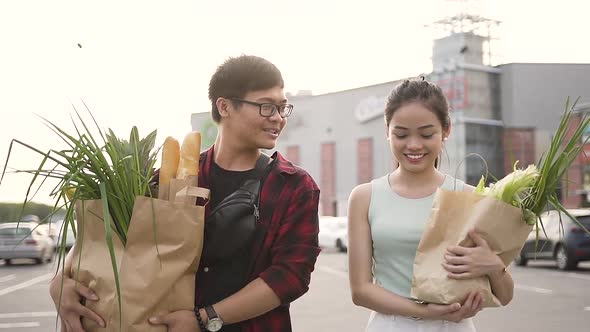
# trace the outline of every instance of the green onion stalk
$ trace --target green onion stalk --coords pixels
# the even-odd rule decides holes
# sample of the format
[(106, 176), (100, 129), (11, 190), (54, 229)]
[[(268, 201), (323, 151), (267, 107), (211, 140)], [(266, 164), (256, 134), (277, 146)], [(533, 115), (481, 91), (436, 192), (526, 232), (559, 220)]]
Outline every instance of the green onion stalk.
[[(119, 138), (111, 129), (103, 133), (88, 107), (85, 107), (94, 123), (94, 128), (89, 127), (74, 106), (76, 117), (72, 117), (74, 131), (68, 132), (41, 116), (43, 123), (57, 135), (59, 139), (65, 143), (63, 150), (51, 149), (45, 152), (19, 140), (13, 139), (10, 144), (8, 154), (0, 181), (0, 185), (6, 173), (13, 147), (18, 144), (40, 155), (42, 160), (36, 169), (22, 170), (15, 170), (14, 173), (27, 173), (32, 175), (22, 209), (32, 200), (41, 187), (49, 183), (47, 179), (57, 180), (57, 184), (49, 193), (55, 202), (52, 212), (46, 219), (65, 209), (65, 217), (62, 228), (59, 249), (58, 269), (65, 265), (65, 245), (69, 227), (76, 235), (75, 210), (76, 202), (80, 200), (102, 200), (106, 240), (113, 268), (119, 301), (119, 309), (121, 310), (120, 288), (112, 236), (117, 236), (125, 246), (136, 196), (153, 196), (150, 186), (159, 149), (155, 149), (156, 130), (141, 139), (137, 127), (133, 127), (128, 139)], [(80, 236), (76, 242), (84, 240)]]
[(530, 165), (524, 169), (517, 169), (518, 161), (514, 163), (513, 172), (486, 188), (483, 175), (475, 190), (476, 193), (495, 198), (522, 209), (524, 221), (530, 225), (536, 225), (538, 235), (539, 226), (544, 229), (541, 218), (542, 212), (551, 207), (565, 214), (585, 229), (567, 210), (558, 199), (557, 190), (561, 187), (562, 181), (566, 177), (566, 192), (567, 190), (567, 171), (583, 150), (584, 145), (588, 139), (582, 140), (583, 135), (590, 124), (590, 118), (585, 114), (580, 114), (579, 122), (576, 122), (578, 118), (574, 117), (576, 101), (570, 104), (569, 97), (565, 105), (565, 110), (554, 135), (551, 140), (548, 150), (542, 155), (537, 165)]

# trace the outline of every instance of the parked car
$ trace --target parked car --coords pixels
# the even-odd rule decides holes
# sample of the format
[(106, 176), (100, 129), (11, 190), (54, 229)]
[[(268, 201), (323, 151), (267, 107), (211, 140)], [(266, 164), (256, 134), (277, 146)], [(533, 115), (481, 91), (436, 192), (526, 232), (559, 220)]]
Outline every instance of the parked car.
[[(47, 223), (40, 224), (37, 228), (42, 230), (48, 234), (52, 241), (56, 251), (61, 245), (62, 233), (61, 235), (63, 224), (63, 220), (59, 220), (55, 222)], [(72, 248), (75, 241), (75, 236), (73, 230), (69, 227), (68, 227), (66, 240), (65, 245), (67, 252)]]
[(41, 264), (52, 260), (54, 252), (54, 244), (47, 232), (40, 228), (36, 222), (12, 222), (0, 224), (0, 259), (4, 260), (7, 265), (11, 264), (13, 259), (24, 258), (34, 259), (37, 264)]
[(346, 252), (348, 244), (348, 217), (319, 216), (319, 246), (325, 248), (337, 248), (341, 252)]
[[(66, 236), (65, 243), (65, 247), (66, 251), (69, 251), (73, 246), (75, 242), (75, 235), (71, 225), (68, 225), (67, 235)], [(58, 230), (58, 235), (56, 239), (56, 248), (60, 248), (62, 240), (63, 230), (63, 220), (58, 220), (60, 221), (55, 222), (55, 224), (59, 231)]]
[(51, 238), (54, 243), (54, 245), (56, 245), (58, 236), (59, 234), (59, 228), (56, 224), (52, 222), (53, 223), (48, 223), (38, 224), (37, 229), (44, 231)]
[[(546, 260), (555, 260), (559, 269), (564, 270), (571, 270), (576, 268), (579, 262), (590, 260), (590, 235), (581, 227), (563, 213), (558, 213), (555, 209), (542, 215), (545, 233), (541, 228), (538, 233), (538, 242), (535, 247), (536, 232), (535, 228), (528, 237), (520, 254), (515, 260), (516, 265), (525, 266), (529, 260), (533, 259)], [(590, 230), (590, 209), (571, 209), (567, 211), (579, 221), (585, 228)], [(560, 226), (560, 216), (563, 223), (563, 227)]]
[(20, 220), (22, 222), (33, 222), (38, 224), (41, 223), (41, 219), (36, 215), (34, 215), (30, 214), (32, 215), (27, 215), (23, 216)]

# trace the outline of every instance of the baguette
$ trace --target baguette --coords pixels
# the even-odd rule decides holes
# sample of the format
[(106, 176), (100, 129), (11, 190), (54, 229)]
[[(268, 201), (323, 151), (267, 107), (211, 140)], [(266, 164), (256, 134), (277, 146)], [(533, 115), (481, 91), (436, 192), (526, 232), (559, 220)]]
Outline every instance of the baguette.
[(169, 136), (165, 140), (162, 151), (162, 162), (161, 167), (159, 173), (159, 185), (166, 185), (170, 184), (171, 179), (175, 177), (179, 165), (180, 155), (180, 149), (179, 142), (174, 138)]
[(180, 152), (180, 160), (176, 176), (177, 179), (184, 179), (190, 176), (198, 176), (199, 168), (199, 162), (201, 142), (201, 137), (200, 133), (196, 131), (192, 131), (186, 135), (183, 141), (182, 146)]

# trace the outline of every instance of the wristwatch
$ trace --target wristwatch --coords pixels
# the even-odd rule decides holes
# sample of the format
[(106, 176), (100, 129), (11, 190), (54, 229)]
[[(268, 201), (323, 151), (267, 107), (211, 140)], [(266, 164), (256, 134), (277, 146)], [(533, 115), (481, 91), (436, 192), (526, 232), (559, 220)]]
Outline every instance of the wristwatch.
[(223, 321), (218, 315), (214, 309), (211, 305), (209, 305), (204, 308), (206, 313), (208, 317), (208, 322), (207, 320), (206, 327), (207, 331), (213, 332), (217, 332), (221, 329), (223, 325)]

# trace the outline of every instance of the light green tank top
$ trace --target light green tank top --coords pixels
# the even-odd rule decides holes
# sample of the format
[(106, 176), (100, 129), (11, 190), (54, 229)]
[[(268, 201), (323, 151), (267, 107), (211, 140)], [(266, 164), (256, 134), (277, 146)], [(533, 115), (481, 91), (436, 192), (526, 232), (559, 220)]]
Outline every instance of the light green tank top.
[[(434, 197), (434, 194), (424, 198), (412, 199), (401, 197), (390, 188), (387, 175), (372, 181), (372, 192), (368, 215), (373, 243), (373, 272), (376, 283), (382, 287), (398, 295), (409, 298), (410, 294), (414, 262), (416, 251), (430, 213)], [(446, 175), (441, 188), (448, 190), (462, 191), (465, 183), (460, 180), (455, 181), (452, 176)]]

